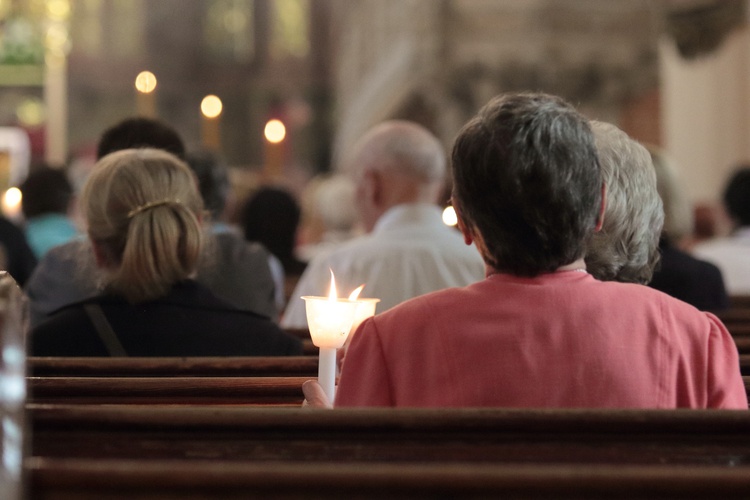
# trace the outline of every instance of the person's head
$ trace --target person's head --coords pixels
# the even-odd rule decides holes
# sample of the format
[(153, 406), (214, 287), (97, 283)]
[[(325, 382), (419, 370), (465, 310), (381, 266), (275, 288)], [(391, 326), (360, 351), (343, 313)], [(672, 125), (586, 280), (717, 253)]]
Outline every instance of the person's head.
[(87, 224), (87, 228), (98, 266), (106, 271), (109, 288), (133, 303), (154, 299), (166, 294), (174, 284), (191, 276), (196, 269), (201, 249), (201, 227), (200, 222), (203, 206), (194, 174), (184, 163), (172, 154), (156, 149), (130, 149), (109, 154), (100, 160), (82, 189), (81, 202)]
[(357, 182), (357, 199), (363, 224), (369, 232), (383, 213), (396, 205), (407, 203), (436, 203), (446, 178), (446, 160), (444, 150), (438, 139), (425, 128), (412, 122), (395, 120), (381, 123), (370, 130), (358, 141), (347, 163)]
[(154, 119), (142, 117), (136, 117), (123, 120), (105, 131), (100, 138), (97, 148), (97, 161), (110, 153), (126, 149), (153, 148), (170, 152), (182, 160), (185, 156), (185, 146), (179, 134), (169, 125)]
[(459, 217), (459, 224), (467, 242), (475, 241), (487, 264), (495, 270), (521, 276), (535, 276), (575, 262), (584, 256), (588, 240), (598, 224), (602, 201), (602, 182), (594, 138), (587, 120), (570, 105), (560, 98), (540, 93), (513, 93), (499, 96), (489, 102), (461, 130), (454, 144), (452, 153), (453, 201)]
[(594, 135), (606, 193), (602, 229), (594, 234), (589, 243), (585, 259), (588, 271), (599, 280), (629, 282), (645, 284), (650, 281), (659, 258), (658, 246), (664, 220), (664, 213), (658, 192), (656, 176), (648, 150), (612, 124), (592, 120), (591, 125)]
[(219, 220), (226, 205), (230, 190), (230, 184), (228, 168), (225, 162), (217, 154), (207, 151), (189, 152), (186, 157), (186, 162), (195, 174), (198, 180), (201, 195), (203, 199), (206, 210), (210, 212), (213, 220)]
[(677, 174), (674, 168), (664, 152), (656, 147), (649, 146), (649, 150), (656, 175), (657, 189), (663, 204), (664, 212), (664, 222), (662, 237), (674, 245), (684, 238), (693, 234), (694, 217), (689, 203), (679, 184)]
[(241, 209), (241, 224), (246, 240), (260, 242), (285, 264), (292, 258), (296, 244), (296, 237), (301, 215), (301, 210), (295, 198), (287, 190), (271, 187), (262, 187), (251, 196)]
[(737, 169), (730, 179), (725, 189), (724, 196), (724, 204), (728, 214), (736, 225), (741, 227), (750, 226), (750, 166), (744, 165)]
[(64, 214), (68, 212), (73, 194), (73, 189), (64, 170), (44, 165), (34, 169), (20, 186), (22, 194), (21, 208), (25, 218), (30, 219), (47, 214)]

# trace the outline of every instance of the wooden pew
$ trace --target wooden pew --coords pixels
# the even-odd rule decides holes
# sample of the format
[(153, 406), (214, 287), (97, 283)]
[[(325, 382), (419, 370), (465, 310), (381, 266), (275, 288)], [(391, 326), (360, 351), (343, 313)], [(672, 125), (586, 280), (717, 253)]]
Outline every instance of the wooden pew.
[(746, 498), (750, 490), (750, 475), (745, 468), (615, 465), (566, 466), (562, 465), (510, 465), (502, 466), (474, 464), (468, 467), (460, 463), (438, 464), (360, 464), (300, 463), (274, 464), (204, 461), (141, 461), (119, 460), (100, 461), (67, 459), (30, 459), (26, 467), (30, 480), (30, 500), (58, 498), (85, 500), (128, 499), (179, 499), (183, 500), (264, 498), (273, 499), (303, 498), (308, 499), (355, 498), (363, 499), (466, 498), (492, 498), (621, 499), (644, 498), (675, 499), (706, 498)]
[(750, 412), (705, 410), (545, 410), (494, 409), (356, 409), (324, 410), (229, 407), (99, 406), (29, 405), (27, 411), (32, 433), (31, 455), (43, 458), (173, 460), (215, 460), (229, 462), (318, 462), (487, 463), (580, 464), (699, 465), (750, 466)]
[(284, 405), (299, 406), (304, 399), (301, 388), (302, 383), (311, 377), (26, 377), (29, 395), (28, 401), (32, 403), (99, 404), (211, 404)]
[(159, 357), (30, 357), (27, 361), (27, 369), (30, 375), (44, 377), (58, 376), (93, 377), (110, 377), (205, 376), (254, 376), (288, 376), (317, 377), (318, 359), (312, 356), (295, 356), (293, 357), (193, 357), (187, 358)]

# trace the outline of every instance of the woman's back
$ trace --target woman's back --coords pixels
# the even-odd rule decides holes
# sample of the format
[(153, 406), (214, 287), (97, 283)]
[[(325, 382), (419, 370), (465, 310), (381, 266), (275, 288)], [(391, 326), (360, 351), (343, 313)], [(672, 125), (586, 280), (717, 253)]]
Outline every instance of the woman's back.
[(87, 309), (98, 306), (128, 356), (253, 356), (298, 355), (302, 353), (301, 341), (285, 333), (266, 317), (237, 309), (213, 295), (209, 290), (194, 281), (189, 280), (175, 285), (168, 295), (155, 300), (133, 305), (116, 295), (105, 294), (62, 308), (34, 329), (31, 342), (31, 353), (38, 356), (107, 356), (111, 355)]

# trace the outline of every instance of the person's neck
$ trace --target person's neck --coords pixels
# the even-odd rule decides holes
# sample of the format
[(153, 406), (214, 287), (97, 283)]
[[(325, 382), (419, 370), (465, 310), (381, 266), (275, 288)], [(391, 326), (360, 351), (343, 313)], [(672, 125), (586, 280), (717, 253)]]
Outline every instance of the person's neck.
[(562, 266), (558, 267), (554, 272), (573, 271), (586, 271), (586, 267), (585, 260), (581, 258), (569, 264)]
[[(581, 258), (569, 264), (562, 266), (558, 267), (554, 272), (576, 271), (586, 272), (586, 266), (584, 258)], [(488, 264), (485, 264), (485, 277), (491, 276), (495, 274), (502, 274), (503, 272), (497, 270), (493, 267)], [(511, 272), (506, 274), (512, 274)]]

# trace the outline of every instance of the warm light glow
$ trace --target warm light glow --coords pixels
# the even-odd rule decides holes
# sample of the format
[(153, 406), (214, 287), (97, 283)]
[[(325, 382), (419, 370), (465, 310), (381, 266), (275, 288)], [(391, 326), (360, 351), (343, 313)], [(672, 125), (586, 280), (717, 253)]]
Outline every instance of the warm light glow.
[(274, 143), (279, 143), (283, 141), (285, 137), (286, 133), (286, 129), (284, 125), (279, 119), (273, 119), (268, 121), (265, 127), (264, 132), (265, 137), (269, 142)]
[(61, 21), (68, 19), (70, 15), (71, 8), (69, 0), (47, 0), (46, 4), (47, 12), (49, 17), (54, 20)]
[(2, 200), (2, 211), (7, 217), (12, 218), (18, 215), (21, 209), (22, 193), (17, 187), (13, 187), (5, 191)]
[(39, 98), (31, 97), (23, 100), (16, 108), (16, 116), (21, 124), (30, 127), (35, 127), (41, 125), (45, 119), (45, 108), (43, 103)]
[(363, 284), (362, 284), (353, 291), (349, 296), (349, 300), (355, 301), (357, 300), (365, 285)]
[(444, 210), (442, 214), (442, 220), (446, 226), (456, 226), (458, 221), (457, 216), (455, 210), (452, 206), (447, 206)]
[(204, 116), (208, 118), (214, 118), (218, 117), (221, 113), (223, 108), (222, 102), (220, 98), (214, 95), (208, 95), (204, 97), (201, 103), (201, 111)]
[(154, 91), (157, 85), (157, 80), (154, 74), (149, 71), (144, 71), (139, 73), (135, 81), (135, 86), (138, 92), (145, 93), (150, 93)]

